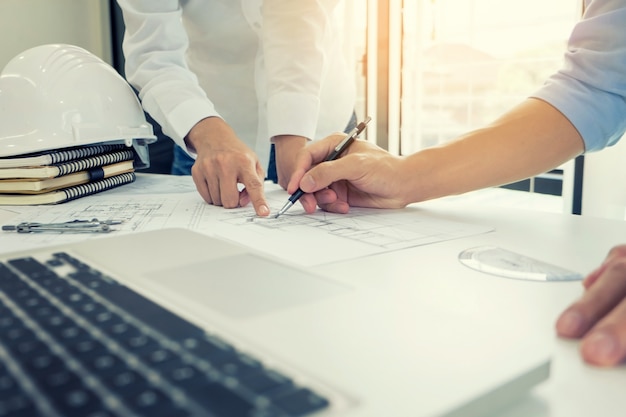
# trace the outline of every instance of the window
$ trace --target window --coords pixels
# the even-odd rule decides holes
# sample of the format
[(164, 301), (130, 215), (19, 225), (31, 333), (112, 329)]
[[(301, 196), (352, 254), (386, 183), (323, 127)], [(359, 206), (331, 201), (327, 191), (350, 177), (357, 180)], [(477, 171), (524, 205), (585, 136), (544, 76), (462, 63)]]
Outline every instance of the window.
[[(442, 143), (488, 123), (532, 93), (560, 66), (567, 39), (575, 22), (580, 18), (582, 7), (581, 0), (523, 1), (457, 0), (368, 0), (366, 42), (367, 82), (364, 92), (366, 112), (376, 119), (377, 129), (374, 135), (369, 131), (367, 138), (395, 153), (409, 154), (426, 147)], [(538, 187), (560, 195), (564, 166), (539, 178), (529, 180), (518, 187), (531, 190)]]
[(462, 133), (486, 124), (526, 97), (542, 84), (545, 79), (560, 67), (568, 35), (579, 16), (580, 7), (570, 0), (556, 0), (545, 2), (540, 0), (495, 2), (488, 0), (446, 0), (407, 1), (403, 5), (402, 117), (401, 152), (410, 151), (444, 142)]

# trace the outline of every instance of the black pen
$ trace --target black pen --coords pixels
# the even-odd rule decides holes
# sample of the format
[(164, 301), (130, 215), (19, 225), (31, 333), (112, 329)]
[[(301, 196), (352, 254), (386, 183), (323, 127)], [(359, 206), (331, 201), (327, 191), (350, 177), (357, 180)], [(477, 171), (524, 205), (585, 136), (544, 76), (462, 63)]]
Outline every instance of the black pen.
[[(342, 140), (326, 158), (324, 162), (336, 160), (354, 141), (366, 128), (371, 119), (369, 116), (364, 121), (360, 123), (349, 133), (347, 137)], [(299, 200), (301, 196), (305, 194), (299, 187), (288, 199), (288, 200), (276, 215), (275, 218), (277, 218), (284, 213)]]

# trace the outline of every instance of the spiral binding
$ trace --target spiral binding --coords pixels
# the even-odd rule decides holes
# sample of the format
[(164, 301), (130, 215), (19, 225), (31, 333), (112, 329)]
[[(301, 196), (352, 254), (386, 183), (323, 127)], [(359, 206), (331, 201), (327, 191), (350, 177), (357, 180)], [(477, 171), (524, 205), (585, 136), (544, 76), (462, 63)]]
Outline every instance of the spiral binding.
[(60, 190), (65, 193), (66, 198), (60, 202), (70, 201), (85, 196), (94, 194), (129, 183), (135, 182), (136, 176), (134, 172), (129, 172), (89, 183), (79, 185)]
[(61, 176), (99, 166), (107, 165), (132, 159), (134, 158), (134, 152), (131, 150), (124, 150), (95, 156), (83, 159), (67, 162), (62, 164), (54, 165), (58, 168), (59, 172), (56, 176)]
[(99, 154), (120, 150), (127, 147), (123, 144), (112, 144), (108, 145), (98, 145), (60, 150), (50, 153), (49, 155), (51, 159), (51, 164), (57, 164), (77, 159), (84, 158)]

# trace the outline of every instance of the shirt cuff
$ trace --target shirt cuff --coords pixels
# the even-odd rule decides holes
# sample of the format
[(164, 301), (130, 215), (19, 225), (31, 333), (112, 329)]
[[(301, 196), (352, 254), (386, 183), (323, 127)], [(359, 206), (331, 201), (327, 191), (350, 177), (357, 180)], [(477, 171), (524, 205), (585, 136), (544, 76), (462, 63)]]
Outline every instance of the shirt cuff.
[(278, 93), (269, 98), (267, 103), (268, 133), (270, 138), (280, 135), (294, 135), (306, 137), (308, 139), (313, 139), (316, 132), (320, 108), (320, 101), (318, 97), (313, 97), (309, 95), (298, 93)]
[(201, 120), (205, 118), (215, 116), (220, 117), (213, 104), (205, 100), (199, 99), (193, 99), (184, 102), (175, 107), (167, 116), (168, 123), (171, 130), (169, 136), (173, 138), (178, 145), (189, 152), (185, 144), (184, 139), (192, 128)]

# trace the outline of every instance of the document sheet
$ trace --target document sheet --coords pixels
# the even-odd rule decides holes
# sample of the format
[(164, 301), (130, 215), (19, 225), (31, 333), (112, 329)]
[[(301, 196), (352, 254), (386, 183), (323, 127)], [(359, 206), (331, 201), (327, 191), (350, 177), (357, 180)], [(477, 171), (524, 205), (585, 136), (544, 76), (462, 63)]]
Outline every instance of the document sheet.
[[(438, 217), (431, 211), (423, 210), (417, 205), (397, 210), (366, 209), (354, 208), (347, 214), (334, 214), (319, 210), (312, 214), (306, 214), (298, 203), (277, 220), (272, 216), (266, 218), (256, 217), (252, 205), (232, 210), (206, 204), (197, 192), (191, 177), (145, 174), (139, 174), (136, 182), (113, 190), (63, 204), (50, 206), (0, 207), (0, 219), (10, 218), (10, 225), (25, 222), (49, 223), (71, 221), (77, 219), (123, 220), (122, 224), (113, 226), (115, 234), (174, 227), (182, 227), (250, 246), (286, 262), (302, 266), (313, 266), (443, 241), (493, 231), (491, 226), (452, 221)], [(0, 248), (3, 252), (82, 239), (85, 235), (50, 233), (24, 234), (3, 231)], [(289, 195), (277, 186), (270, 184), (266, 188), (266, 197), (273, 213), (277, 213)], [(108, 234), (94, 233), (86, 238), (98, 238)], [(162, 242), (166, 245), (176, 242)]]

